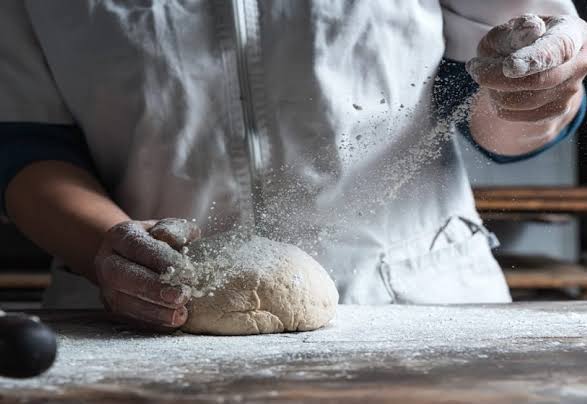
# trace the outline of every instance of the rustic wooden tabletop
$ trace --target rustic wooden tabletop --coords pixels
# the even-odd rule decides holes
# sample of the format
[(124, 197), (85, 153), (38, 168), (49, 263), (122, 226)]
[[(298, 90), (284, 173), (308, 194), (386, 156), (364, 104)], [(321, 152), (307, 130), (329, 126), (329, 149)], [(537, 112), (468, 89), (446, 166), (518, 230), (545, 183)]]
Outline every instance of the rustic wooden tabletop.
[(56, 311), (36, 313), (59, 334), (59, 356), (53, 368), (40, 377), (28, 380), (0, 379), (0, 403), (17, 402), (76, 402), (93, 403), (116, 402), (178, 403), (191, 402), (314, 402), (483, 403), (554, 402), (587, 403), (587, 303), (546, 303), (476, 306), (379, 306), (375, 307), (339, 306), (337, 317), (331, 325), (316, 332), (243, 337), (194, 336), (185, 334), (159, 335), (138, 332), (111, 320), (106, 313), (82, 311)]

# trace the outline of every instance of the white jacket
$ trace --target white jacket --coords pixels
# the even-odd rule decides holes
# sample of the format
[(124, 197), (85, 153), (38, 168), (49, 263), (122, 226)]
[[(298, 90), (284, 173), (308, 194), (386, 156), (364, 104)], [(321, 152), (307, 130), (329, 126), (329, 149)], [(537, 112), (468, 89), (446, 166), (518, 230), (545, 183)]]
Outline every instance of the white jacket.
[(344, 303), (430, 303), (503, 302), (511, 300), (502, 275), (491, 254), (486, 231), (482, 229), (454, 137), (446, 136), (445, 122), (434, 122), (430, 97), (437, 69), (443, 56), (463, 62), (474, 56), (478, 41), (491, 27), (526, 12), (548, 15), (576, 13), (570, 0), (375, 0), (361, 1), (293, 0), (175, 1), (3, 0), (0, 4), (0, 54), (11, 58), (0, 65), (0, 121), (78, 124), (83, 131), (99, 175), (117, 203), (134, 219), (173, 217), (195, 218), (207, 234), (238, 225), (255, 225), (262, 234), (296, 243), (313, 255), (332, 273)]

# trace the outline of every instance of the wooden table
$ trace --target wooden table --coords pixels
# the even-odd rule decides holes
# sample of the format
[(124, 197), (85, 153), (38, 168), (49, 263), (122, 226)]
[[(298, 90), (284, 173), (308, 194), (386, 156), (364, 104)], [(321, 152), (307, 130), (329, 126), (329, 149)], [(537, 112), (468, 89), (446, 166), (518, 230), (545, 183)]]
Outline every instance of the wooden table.
[(0, 378), (0, 403), (25, 402), (78, 402), (91, 403), (118, 402), (177, 403), (200, 402), (308, 402), (487, 403), (550, 402), (587, 403), (587, 303), (562, 303), (547, 303), (476, 306), (341, 306), (333, 324), (317, 332), (245, 337), (194, 336), (183, 334), (161, 336), (139, 333), (112, 321), (105, 313), (76, 311), (40, 312), (41, 318), (59, 333), (60, 353), (56, 365), (41, 378), (19, 381)]

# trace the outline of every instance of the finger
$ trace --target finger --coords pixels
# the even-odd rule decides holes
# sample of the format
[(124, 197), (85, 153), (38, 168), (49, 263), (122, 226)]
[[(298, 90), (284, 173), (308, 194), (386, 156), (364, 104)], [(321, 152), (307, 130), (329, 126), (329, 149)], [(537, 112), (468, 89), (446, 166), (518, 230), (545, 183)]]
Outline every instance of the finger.
[(519, 49), (527, 46), (531, 44), (543, 35), (546, 31), (546, 26), (544, 20), (538, 16), (528, 14), (511, 20), (506, 23), (493, 28), (486, 34), (480, 42), (478, 48), (478, 55), (482, 57), (504, 57)]
[(177, 309), (170, 309), (141, 300), (119, 291), (105, 288), (102, 291), (103, 298), (106, 302), (109, 309), (113, 312), (147, 323), (157, 326), (176, 328), (180, 327), (186, 322), (188, 314), (187, 309), (183, 306)]
[(103, 260), (101, 265), (97, 270), (97, 274), (100, 285), (110, 289), (113, 289), (135, 297), (139, 299), (170, 308), (175, 309), (185, 305), (189, 299), (188, 291), (180, 287), (168, 285), (161, 282), (157, 274), (148, 269), (117, 255), (111, 255)]
[(546, 33), (547, 29), (545, 20), (539, 16), (532, 14), (526, 14), (514, 19), (513, 22), (513, 27), (509, 39), (510, 43), (509, 44), (510, 52), (515, 51), (528, 46), (532, 44)]
[(192, 222), (185, 219), (179, 219), (169, 218), (158, 221), (149, 231), (149, 232), (154, 238), (167, 243), (173, 248), (179, 251), (185, 245), (190, 242), (200, 238), (200, 229)]
[(126, 222), (118, 225), (109, 230), (107, 237), (112, 248), (115, 252), (131, 261), (135, 262), (156, 272), (160, 273), (172, 266), (180, 266), (188, 264), (182, 255), (168, 244), (162, 241), (157, 240), (150, 235), (143, 224), (136, 222)]
[(575, 57), (581, 49), (583, 45), (585, 28), (585, 23), (577, 17), (572, 16), (546, 17), (546, 31), (543, 36), (530, 45), (522, 48), (516, 51), (505, 59), (503, 63), (503, 72), (505, 76), (512, 78), (517, 78), (524, 77), (548, 70), (562, 65)]
[(571, 99), (575, 94), (581, 90), (580, 82), (572, 81), (552, 89), (532, 91), (502, 92), (493, 90), (489, 92), (494, 105), (509, 110), (534, 110), (555, 101), (565, 102)]
[(478, 56), (483, 57), (498, 57), (508, 55), (511, 53), (510, 44), (510, 40), (509, 40), (513, 26), (513, 21), (511, 20), (506, 23), (493, 28), (480, 40), (477, 50)]
[(497, 63), (489, 64), (483, 61), (479, 61), (477, 57), (467, 63), (467, 68), (474, 80), (482, 87), (505, 92), (523, 91), (528, 90), (544, 90), (554, 88), (575, 76), (579, 67), (572, 63), (565, 64), (553, 69), (521, 78), (511, 78), (505, 76), (501, 65)]
[(510, 110), (499, 108), (497, 108), (497, 114), (501, 119), (512, 122), (542, 122), (559, 118), (570, 111), (570, 106), (569, 102), (560, 102), (556, 101), (545, 105), (535, 110), (519, 111)]

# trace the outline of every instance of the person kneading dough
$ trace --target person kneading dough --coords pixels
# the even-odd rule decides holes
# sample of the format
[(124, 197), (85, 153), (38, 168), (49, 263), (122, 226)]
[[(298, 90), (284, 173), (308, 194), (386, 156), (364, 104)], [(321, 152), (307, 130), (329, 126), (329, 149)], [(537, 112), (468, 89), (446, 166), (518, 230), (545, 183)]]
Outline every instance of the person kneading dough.
[[(192, 242), (183, 249), (186, 259), (181, 268), (170, 267), (161, 276), (161, 280), (172, 285), (189, 288), (188, 319), (181, 329), (186, 332), (231, 335), (270, 333), (294, 331), (309, 331), (322, 327), (333, 318), (338, 300), (338, 293), (332, 280), (318, 262), (294, 245), (273, 241), (263, 237), (234, 232), (230, 232)], [(158, 226), (154, 226), (152, 233), (158, 233)]]
[(51, 285), (44, 296), (44, 308), (106, 308), (116, 315), (158, 330), (222, 334), (244, 334), (311, 330), (325, 325), (333, 317), (338, 295), (342, 304), (454, 304), (512, 302), (508, 287), (491, 249), (498, 243), (479, 217), (459, 148), (463, 137), (478, 151), (478, 158), (505, 164), (539, 156), (574, 135), (587, 110), (582, 81), (587, 74), (587, 25), (578, 15), (572, 0), (402, 0), (160, 1), (142, 2), (105, 0), (47, 1), (1, 0), (0, 11), (0, 214), (12, 221), (19, 230), (54, 257)]

